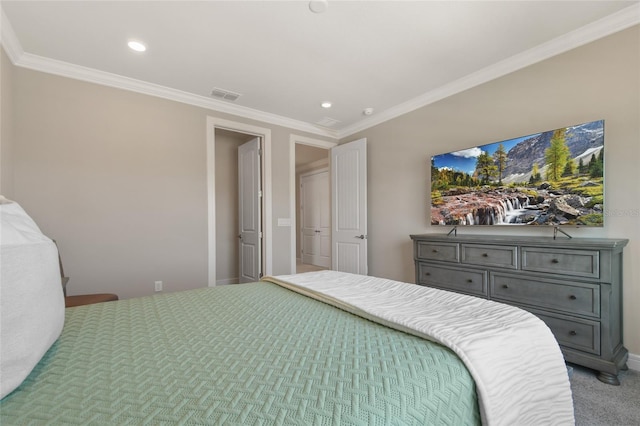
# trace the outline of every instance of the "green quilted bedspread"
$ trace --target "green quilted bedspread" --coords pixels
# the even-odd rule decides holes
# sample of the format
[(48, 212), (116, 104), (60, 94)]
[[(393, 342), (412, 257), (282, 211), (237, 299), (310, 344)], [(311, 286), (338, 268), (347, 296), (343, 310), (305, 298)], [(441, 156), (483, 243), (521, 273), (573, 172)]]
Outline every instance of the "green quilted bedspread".
[(67, 309), (63, 334), (20, 387), (0, 402), (0, 422), (3, 426), (18, 424), (137, 424), (322, 425), (459, 425), (480, 423), (475, 386), (469, 373), (460, 359), (446, 347), (383, 326), (269, 283), (253, 283), (174, 293)]

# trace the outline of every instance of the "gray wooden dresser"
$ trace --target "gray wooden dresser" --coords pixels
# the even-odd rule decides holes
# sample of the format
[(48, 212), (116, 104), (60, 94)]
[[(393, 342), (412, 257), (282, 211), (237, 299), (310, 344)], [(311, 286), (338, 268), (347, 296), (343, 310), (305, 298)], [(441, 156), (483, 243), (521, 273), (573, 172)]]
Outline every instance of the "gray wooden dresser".
[(489, 299), (520, 307), (538, 316), (549, 326), (559, 343), (566, 361), (597, 370), (599, 380), (609, 384), (619, 385), (617, 376), (620, 369), (626, 368), (628, 353), (623, 344), (622, 293), (622, 251), (628, 239), (595, 239), (498, 236), (494, 235), (452, 236), (441, 234), (412, 235), (417, 284), (445, 289)]

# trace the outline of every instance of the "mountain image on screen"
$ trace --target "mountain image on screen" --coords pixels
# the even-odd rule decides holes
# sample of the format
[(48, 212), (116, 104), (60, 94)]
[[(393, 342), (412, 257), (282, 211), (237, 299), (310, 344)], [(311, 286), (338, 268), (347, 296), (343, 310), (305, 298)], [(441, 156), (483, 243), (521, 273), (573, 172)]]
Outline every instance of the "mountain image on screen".
[(542, 225), (603, 226), (604, 208), (604, 120), (599, 120), (448, 153), (431, 157), (431, 225)]

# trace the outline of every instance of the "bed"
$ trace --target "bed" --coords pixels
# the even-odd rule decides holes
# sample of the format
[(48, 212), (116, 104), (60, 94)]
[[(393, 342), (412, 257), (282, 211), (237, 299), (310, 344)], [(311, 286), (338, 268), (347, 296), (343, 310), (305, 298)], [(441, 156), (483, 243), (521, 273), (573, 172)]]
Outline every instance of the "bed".
[[(193, 424), (292, 425), (379, 425), (573, 424), (573, 410), (566, 369), (556, 342), (544, 324), (525, 311), (481, 299), (394, 281), (329, 271), (269, 278), (257, 283), (222, 286), (64, 309), (64, 329), (19, 384), (0, 401), (0, 424)], [(7, 333), (3, 327), (1, 346), (5, 347)], [(3, 304), (7, 301), (3, 282)], [(3, 309), (3, 326), (8, 323)]]

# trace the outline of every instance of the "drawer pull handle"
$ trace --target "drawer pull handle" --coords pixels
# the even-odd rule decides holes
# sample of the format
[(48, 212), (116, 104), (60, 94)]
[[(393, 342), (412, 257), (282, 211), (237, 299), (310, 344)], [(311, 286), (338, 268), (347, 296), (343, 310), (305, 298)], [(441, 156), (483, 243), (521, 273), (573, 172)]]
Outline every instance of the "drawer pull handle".
[(434, 253), (438, 253), (438, 250), (437, 249), (433, 249), (432, 252)]
[(551, 262), (552, 263), (556, 264), (560, 262), (556, 259), (552, 259)]
[(576, 336), (577, 334), (577, 332), (573, 330), (572, 330), (568, 333), (572, 336)]
[(426, 276), (430, 276), (431, 275), (430, 272), (426, 272), (425, 275)]
[(510, 287), (506, 284), (505, 283), (502, 287), (502, 288), (507, 289)]
[(467, 279), (467, 283), (473, 283), (473, 280), (471, 279)]
[(482, 257), (486, 257), (484, 258), (488, 257), (488, 254), (487, 253), (483, 253), (482, 256)]
[(570, 295), (569, 297), (571, 300), (575, 300), (578, 298), (574, 295)]

